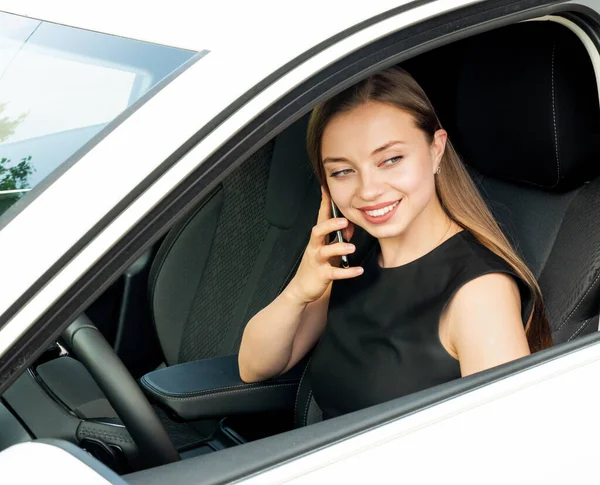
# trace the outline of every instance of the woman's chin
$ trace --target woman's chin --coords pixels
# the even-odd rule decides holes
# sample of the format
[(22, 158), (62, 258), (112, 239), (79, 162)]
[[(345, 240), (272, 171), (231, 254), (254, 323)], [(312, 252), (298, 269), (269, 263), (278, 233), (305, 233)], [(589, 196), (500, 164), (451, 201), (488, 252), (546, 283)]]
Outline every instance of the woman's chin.
[(378, 239), (384, 239), (397, 237), (403, 233), (404, 229), (398, 224), (387, 224), (384, 226), (377, 226), (365, 224), (361, 227), (372, 236)]

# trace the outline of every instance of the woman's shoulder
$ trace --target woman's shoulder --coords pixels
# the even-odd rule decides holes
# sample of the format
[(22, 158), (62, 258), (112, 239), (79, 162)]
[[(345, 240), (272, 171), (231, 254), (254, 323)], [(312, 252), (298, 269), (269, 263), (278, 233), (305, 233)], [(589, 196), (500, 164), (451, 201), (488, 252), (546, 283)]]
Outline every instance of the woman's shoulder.
[[(500, 288), (509, 291), (509, 287), (516, 285), (521, 298), (524, 321), (530, 310), (532, 301), (531, 292), (527, 284), (509, 263), (503, 258), (495, 253), (489, 248), (480, 242), (474, 234), (465, 229), (462, 239), (462, 245), (463, 255), (461, 267), (457, 273), (457, 278), (455, 292), (463, 286), (469, 286), (468, 292), (497, 294)], [(465, 287), (463, 293), (467, 291)]]
[(496, 271), (509, 273), (516, 276), (516, 273), (510, 264), (505, 259), (498, 255), (489, 248), (480, 242), (474, 234), (466, 228), (460, 233), (462, 242), (461, 249), (462, 250), (461, 259), (465, 269), (470, 270), (475, 272), (482, 271), (486, 273)]

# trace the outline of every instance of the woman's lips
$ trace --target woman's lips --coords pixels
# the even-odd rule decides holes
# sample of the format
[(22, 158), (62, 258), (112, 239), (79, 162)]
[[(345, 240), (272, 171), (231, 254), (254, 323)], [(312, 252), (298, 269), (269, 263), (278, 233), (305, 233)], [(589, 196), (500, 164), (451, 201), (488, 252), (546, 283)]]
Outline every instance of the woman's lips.
[[(378, 209), (374, 211), (369, 210), (372, 215), (367, 214), (367, 212), (363, 209), (360, 210), (364, 218), (369, 222), (373, 224), (378, 224), (383, 223), (387, 221), (394, 215), (398, 208), (400, 204), (402, 199), (392, 203), (382, 208)], [(392, 206), (391, 210), (389, 210), (382, 215), (374, 215), (373, 212), (383, 211)]]

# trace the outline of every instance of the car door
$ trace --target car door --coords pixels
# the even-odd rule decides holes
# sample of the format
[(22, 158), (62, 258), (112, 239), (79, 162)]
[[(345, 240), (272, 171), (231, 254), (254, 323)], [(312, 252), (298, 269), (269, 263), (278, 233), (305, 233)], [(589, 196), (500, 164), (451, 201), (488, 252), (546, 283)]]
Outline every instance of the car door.
[[(73, 213), (74, 228), (60, 227), (66, 232), (52, 242), (49, 253), (15, 283), (2, 307), (4, 324), (0, 331), (1, 375), (3, 386), (97, 294), (127, 265), (166, 230), (178, 214), (192, 206), (220, 178), (256, 147), (309, 110), (319, 99), (365, 75), (439, 42), (471, 33), (483, 26), (529, 18), (549, 12), (547, 4), (520, 2), (437, 1), (403, 6), (351, 29), (308, 53), (274, 74), (273, 64), (266, 63), (249, 76), (257, 89), (248, 92), (242, 84), (233, 84), (227, 95), (215, 89), (224, 77), (209, 78), (208, 71), (222, 69), (226, 76), (240, 71), (231, 58), (207, 55), (205, 62), (196, 63), (122, 123), (110, 138), (99, 144), (0, 231), (0, 247), (15, 248), (13, 239), (48, 216), (43, 204), (58, 204), (60, 189), (85, 181), (77, 195), (84, 199), (102, 194), (89, 181), (109, 181), (108, 171), (98, 169), (99, 161), (116, 152), (120, 161), (133, 159), (111, 196), (87, 208), (88, 214)], [(510, 465), (525, 467), (546, 458), (555, 438), (578, 442), (584, 430), (593, 434), (600, 430), (600, 421), (592, 415), (600, 397), (588, 383), (598, 374), (600, 352), (597, 335), (552, 350), (436, 389), (347, 416), (250, 444), (125, 477), (129, 483), (213, 483), (242, 479), (262, 483), (311, 480), (386, 481), (433, 479), (471, 483), (507, 479)], [(579, 410), (561, 421), (560, 434), (551, 432), (556, 414), (575, 407)], [(571, 448), (560, 455), (567, 465), (585, 454)], [(538, 465), (529, 467), (524, 479), (541, 476)], [(176, 125), (178, 133), (164, 132), (164, 117)], [(181, 115), (182, 105), (200, 110)], [(544, 477), (550, 482), (560, 475), (548, 472)], [(191, 94), (204, 87), (209, 95)], [(497, 466), (507, 457), (511, 459), (506, 467)], [(159, 140), (148, 147), (142, 141)], [(158, 170), (156, 177), (148, 179), (149, 173)], [(150, 160), (147, 168), (139, 160)]]

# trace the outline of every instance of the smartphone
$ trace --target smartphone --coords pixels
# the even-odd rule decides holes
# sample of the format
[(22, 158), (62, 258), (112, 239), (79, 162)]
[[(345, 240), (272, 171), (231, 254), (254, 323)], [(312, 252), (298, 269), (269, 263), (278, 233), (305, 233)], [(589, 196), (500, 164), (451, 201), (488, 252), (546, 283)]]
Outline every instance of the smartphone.
[[(332, 214), (333, 218), (337, 218), (341, 216), (333, 200), (331, 200), (331, 206)], [(350, 266), (349, 261), (347, 255), (341, 255), (341, 261), (342, 259), (341, 266), (344, 268), (349, 268)], [(338, 242), (344, 242), (342, 232), (341, 230), (335, 230), (335, 236)]]

